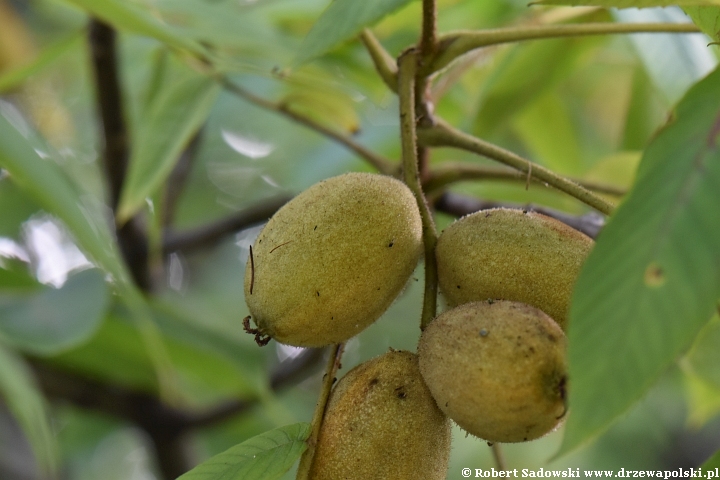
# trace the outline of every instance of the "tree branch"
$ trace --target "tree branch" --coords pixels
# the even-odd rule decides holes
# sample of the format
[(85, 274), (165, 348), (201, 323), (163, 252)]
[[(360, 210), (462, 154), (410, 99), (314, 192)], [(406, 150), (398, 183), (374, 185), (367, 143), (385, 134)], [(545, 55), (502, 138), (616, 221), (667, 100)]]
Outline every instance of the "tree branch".
[[(40, 385), (48, 398), (67, 401), (80, 408), (97, 411), (133, 422), (148, 433), (155, 446), (164, 479), (173, 480), (191, 468), (184, 455), (179, 455), (184, 449), (184, 435), (192, 430), (213, 425), (245, 412), (259, 403), (257, 398), (233, 400), (203, 412), (186, 411), (164, 404), (153, 394), (86, 378), (80, 375), (53, 367), (41, 360), (29, 359)], [(279, 364), (270, 377), (270, 385), (273, 391), (278, 392), (305, 379), (320, 361), (323, 355), (323, 349), (305, 349), (299, 356)]]
[(423, 0), (422, 13), (422, 27), (421, 36), (419, 44), (419, 50), (421, 62), (423, 62), (435, 53), (437, 44), (437, 15), (436, 0)]
[(360, 38), (365, 47), (372, 59), (376, 70), (381, 78), (391, 91), (397, 92), (397, 69), (396, 60), (385, 50), (381, 44), (369, 29), (365, 28), (361, 33)]
[(490, 201), (486, 201), (450, 192), (446, 192), (435, 201), (434, 208), (438, 211), (446, 213), (457, 217), (461, 217), (482, 210), (497, 208), (511, 208), (537, 212), (556, 219), (581, 232), (595, 239), (605, 223), (604, 218), (596, 212), (592, 212), (579, 216), (572, 215), (561, 211), (531, 204), (524, 205)]
[(530, 178), (534, 177), (539, 181), (546, 183), (607, 215), (613, 211), (615, 206), (574, 182), (553, 172), (548, 169), (523, 158), (514, 153), (465, 133), (438, 119), (434, 126), (418, 130), (418, 136), (421, 144), (428, 146), (445, 147), (451, 147), (473, 152), (505, 164), (524, 173)]
[(398, 93), (400, 102), (400, 118), (402, 153), (402, 163), (405, 182), (413, 193), (416, 199), (422, 221), (422, 232), (424, 248), (425, 276), (423, 304), (420, 329), (425, 328), (436, 315), (438, 282), (437, 277), (437, 267), (435, 257), (435, 248), (437, 241), (437, 234), (434, 222), (421, 186), (418, 159), (418, 149), (416, 131), (415, 91), (416, 85), (415, 81), (417, 62), (417, 53), (413, 50), (408, 50), (399, 57)]
[(249, 102), (262, 108), (273, 111), (307, 127), (341, 144), (364, 159), (380, 172), (387, 175), (392, 175), (396, 172), (396, 168), (392, 161), (374, 152), (359, 144), (346, 135), (329, 128), (323, 125), (309, 117), (294, 111), (287, 105), (283, 103), (276, 103), (255, 95), (223, 77), (218, 79), (222, 86), (228, 91), (235, 94)]
[(424, 65), (421, 74), (429, 75), (443, 68), (460, 56), (473, 50), (492, 45), (530, 40), (577, 36), (636, 33), (696, 33), (700, 31), (694, 24), (650, 23), (589, 23), (585, 24), (561, 25), (526, 26), (474, 31), (462, 31), (449, 33), (440, 37), (435, 56)]
[[(461, 162), (444, 162), (431, 170), (424, 184), (425, 193), (430, 195), (439, 191), (456, 182), (475, 180), (503, 180), (526, 183), (527, 176), (515, 170), (506, 168), (491, 167)], [(621, 197), (627, 193), (626, 189), (605, 183), (571, 179), (583, 187), (595, 192)], [(537, 178), (531, 177), (534, 182), (541, 183)]]
[(178, 250), (188, 251), (209, 246), (219, 241), (225, 236), (265, 221), (292, 198), (288, 196), (281, 196), (265, 200), (225, 218), (219, 220), (197, 228), (179, 232), (166, 231), (163, 241), (163, 253), (168, 254)]
[[(127, 170), (129, 154), (129, 140), (123, 110), (122, 92), (119, 79), (115, 32), (110, 26), (96, 19), (92, 19), (89, 26), (89, 39), (92, 62), (95, 75), (96, 93), (103, 134), (103, 158), (110, 199), (110, 205), (114, 212), (118, 205)], [(117, 230), (118, 244), (135, 282), (142, 291), (148, 291), (152, 288), (148, 265), (148, 243), (147, 236), (142, 225), (137, 218), (133, 218)]]

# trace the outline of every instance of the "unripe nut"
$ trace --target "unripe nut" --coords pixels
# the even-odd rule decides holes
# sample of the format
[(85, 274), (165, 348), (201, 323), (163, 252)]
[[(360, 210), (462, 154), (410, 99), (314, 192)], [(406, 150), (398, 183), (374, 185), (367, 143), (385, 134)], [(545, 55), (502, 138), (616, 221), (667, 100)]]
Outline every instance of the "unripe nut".
[(450, 422), (437, 406), (419, 372), (417, 355), (406, 351), (392, 351), (355, 367), (339, 381), (331, 395), (319, 437), (310, 476), (314, 480), (339, 480), (414, 479), (441, 480), (446, 478), (450, 451), (451, 433)]
[(420, 369), (426, 383), (441, 410), (469, 433), (490, 442), (521, 442), (535, 439), (556, 428), (565, 413), (566, 382), (565, 335), (555, 322), (538, 309), (518, 302), (496, 301), (468, 303), (445, 312), (432, 321), (421, 335), (418, 350)]
[(251, 260), (247, 264), (245, 279), (245, 299), (260, 334), (270, 336), (282, 343), (304, 347), (318, 347), (343, 342), (357, 334), (373, 322), (387, 309), (403, 288), (416, 266), (422, 250), (421, 223), (418, 206), (412, 193), (402, 182), (387, 176), (363, 173), (350, 173), (319, 182), (300, 194), (278, 211), (262, 230), (253, 247)]
[(463, 217), (448, 227), (439, 237), (436, 250), (440, 290), (451, 307), (470, 302), (491, 299), (501, 299), (522, 302), (539, 308), (552, 318), (565, 330), (572, 291), (581, 267), (594, 243), (589, 237), (557, 220), (541, 214), (512, 209), (501, 208), (482, 211)]

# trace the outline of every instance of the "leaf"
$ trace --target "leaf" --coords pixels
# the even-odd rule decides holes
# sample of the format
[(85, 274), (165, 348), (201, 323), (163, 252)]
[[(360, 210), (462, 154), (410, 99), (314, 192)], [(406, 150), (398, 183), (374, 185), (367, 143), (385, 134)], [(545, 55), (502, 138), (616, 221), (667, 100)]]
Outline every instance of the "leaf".
[(57, 468), (57, 447), (50, 427), (48, 414), (44, 399), (37, 386), (32, 380), (32, 372), (19, 356), (15, 355), (12, 351), (0, 345), (0, 396), (19, 423), (30, 443), (41, 468), (47, 472), (54, 472)]
[(104, 270), (110, 274), (121, 292), (124, 301), (132, 311), (146, 347), (154, 363), (165, 394), (171, 398), (174, 391), (172, 368), (157, 328), (152, 322), (151, 313), (144, 299), (130, 279), (128, 271), (120, 259), (117, 244), (108, 227), (110, 223), (104, 214), (104, 207), (86, 195), (80, 195), (63, 171), (53, 161), (42, 159), (20, 132), (0, 113), (0, 168), (7, 170), (12, 180), (34, 198), (43, 209), (61, 219), (70, 230), (84, 252)]
[(299, 423), (268, 431), (231, 448), (226, 451), (211, 458), (180, 477), (177, 480), (272, 480), (279, 479), (284, 473), (288, 471), (306, 448), (305, 442), (310, 432), (310, 425), (305, 423)]
[[(717, 58), (707, 46), (708, 40), (703, 34), (688, 34), (654, 33), (652, 34), (634, 34), (627, 37), (632, 44), (647, 73), (655, 86), (667, 100), (667, 106), (676, 104), (689, 88), (713, 70), (717, 64)], [(680, 9), (631, 9), (613, 12), (613, 17), (625, 23), (680, 23), (688, 20)]]
[(300, 51), (295, 63), (301, 64), (326, 53), (339, 44), (355, 36), (364, 28), (372, 25), (387, 15), (408, 4), (412, 0), (367, 0), (363, 1), (351, 0), (334, 0), (321, 15), (301, 44)]
[(187, 50), (203, 57), (207, 56), (207, 52), (199, 43), (189, 39), (178, 29), (159, 21), (147, 11), (130, 2), (119, 0), (63, 0), (67, 3), (70, 3), (86, 11), (93, 16), (98, 18), (118, 29), (151, 37), (169, 45), (183, 50)]
[(620, 205), (601, 234), (578, 279), (571, 308), (568, 336), (570, 412), (560, 453), (569, 451), (604, 429), (643, 395), (658, 377), (690, 343), (711, 316), (720, 292), (720, 219), (716, 211), (720, 198), (720, 147), (720, 72), (719, 68), (692, 88), (676, 108), (674, 120), (659, 132), (644, 154), (637, 176), (636, 185), (624, 203)]
[(687, 6), (683, 8), (685, 12), (699, 28), (715, 42), (720, 42), (720, 7), (712, 6)]
[[(710, 470), (715, 470), (720, 468), (720, 449), (709, 459), (701, 466), (702, 471), (707, 473)], [(717, 471), (716, 474), (717, 479)]]
[(12, 345), (28, 352), (43, 355), (51, 355), (84, 342), (94, 333), (103, 317), (109, 302), (109, 297), (103, 274), (97, 268), (75, 274), (59, 289), (49, 288), (29, 296), (13, 295), (6, 298), (0, 297), (0, 335)]
[(595, 6), (609, 8), (637, 8), (678, 6), (716, 5), (720, 5), (720, 0), (539, 0), (536, 4), (555, 5), (586, 6)]
[(118, 223), (122, 224), (132, 217), (145, 202), (145, 198), (152, 195), (158, 187), (164, 183), (179, 158), (182, 151), (206, 120), (221, 88), (213, 80), (198, 74), (193, 75), (178, 81), (174, 76), (158, 94), (136, 128), (136, 141), (133, 145), (128, 174), (122, 193), (117, 216)]
[[(596, 38), (579, 38), (575, 39), (553, 39), (514, 47), (498, 62), (498, 66), (492, 71), (488, 80), (483, 87), (481, 102), (474, 121), (473, 134), (480, 136), (488, 136), (502, 128), (513, 116), (537, 100), (561, 79), (565, 78), (567, 74), (590, 48), (603, 40)], [(527, 76), (526, 72), (534, 72)]]
[(18, 87), (30, 77), (43, 69), (65, 53), (80, 44), (83, 36), (80, 32), (76, 32), (68, 37), (53, 44), (47, 47), (31, 62), (17, 67), (0, 75), (0, 93), (4, 93), (10, 90)]

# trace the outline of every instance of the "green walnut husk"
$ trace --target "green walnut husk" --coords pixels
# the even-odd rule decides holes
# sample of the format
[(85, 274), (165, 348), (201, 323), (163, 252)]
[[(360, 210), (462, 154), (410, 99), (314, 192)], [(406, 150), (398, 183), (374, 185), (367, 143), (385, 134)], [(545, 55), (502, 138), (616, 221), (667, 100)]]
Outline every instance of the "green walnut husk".
[(522, 302), (539, 308), (552, 318), (565, 330), (572, 291), (580, 270), (594, 243), (589, 237), (557, 220), (540, 214), (511, 209), (492, 209), (469, 215), (455, 222), (440, 235), (436, 249), (440, 290), (451, 307), (470, 302), (491, 299), (501, 299)]
[(445, 312), (432, 321), (422, 334), (418, 349), (420, 369), (427, 385), (441, 410), (468, 433), (491, 442), (520, 442), (532, 440), (542, 436), (556, 428), (566, 412), (566, 363), (565, 359), (566, 339), (558, 324), (537, 308), (517, 302), (497, 301), (468, 303)]
[(420, 374), (417, 355), (406, 351), (392, 351), (356, 367), (343, 377), (332, 392), (319, 437), (310, 476), (314, 480), (339, 480), (412, 479), (440, 480), (446, 478), (450, 452), (451, 434), (450, 422), (437, 406)]
[(421, 221), (417, 203), (409, 189), (397, 179), (377, 174), (350, 173), (325, 180), (309, 188), (279, 210), (268, 222), (253, 245), (252, 260), (247, 263), (244, 287), (246, 301), (259, 333), (286, 344), (304, 347), (318, 347), (346, 341), (374, 322), (391, 304), (403, 288), (416, 266), (422, 252)]

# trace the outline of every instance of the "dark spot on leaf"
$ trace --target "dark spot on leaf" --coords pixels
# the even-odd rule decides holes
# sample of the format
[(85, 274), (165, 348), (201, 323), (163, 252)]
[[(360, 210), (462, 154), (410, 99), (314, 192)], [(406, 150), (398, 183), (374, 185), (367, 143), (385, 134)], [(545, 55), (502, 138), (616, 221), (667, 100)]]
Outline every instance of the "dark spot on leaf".
[(479, 334), (481, 337), (485, 337), (487, 336), (489, 332), (485, 329), (484, 328), (480, 330)]

